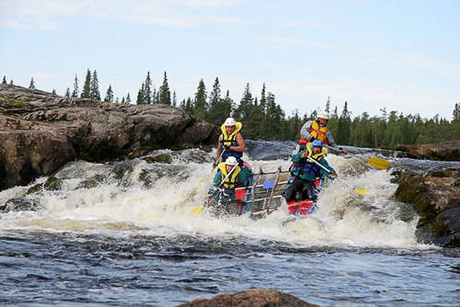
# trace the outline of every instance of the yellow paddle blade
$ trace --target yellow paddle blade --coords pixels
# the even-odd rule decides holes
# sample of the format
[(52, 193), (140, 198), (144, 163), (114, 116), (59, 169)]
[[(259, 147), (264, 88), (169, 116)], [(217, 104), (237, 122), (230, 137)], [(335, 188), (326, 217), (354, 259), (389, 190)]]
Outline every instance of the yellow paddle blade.
[(194, 208), (194, 209), (190, 211), (189, 215), (195, 215), (200, 213), (204, 208), (204, 206), (199, 206), (201, 207)]
[(376, 158), (369, 158), (365, 161), (370, 165), (376, 168), (384, 170), (386, 169), (390, 166), (391, 162), (382, 159)]
[(364, 195), (368, 192), (366, 190), (362, 189), (355, 189), (355, 191), (362, 195)]

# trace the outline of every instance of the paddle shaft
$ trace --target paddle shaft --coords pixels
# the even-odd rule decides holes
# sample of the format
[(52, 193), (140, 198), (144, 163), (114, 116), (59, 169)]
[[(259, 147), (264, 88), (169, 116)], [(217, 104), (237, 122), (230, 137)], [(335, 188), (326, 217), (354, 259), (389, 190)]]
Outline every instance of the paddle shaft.
[[(322, 168), (329, 173), (331, 173), (331, 171), (325, 167), (313, 158), (311, 157), (307, 157), (309, 158), (307, 159), (312, 161), (318, 165)], [(337, 179), (342, 182), (347, 186), (350, 188), (354, 189), (349, 183), (342, 179), (337, 176), (334, 178)]]

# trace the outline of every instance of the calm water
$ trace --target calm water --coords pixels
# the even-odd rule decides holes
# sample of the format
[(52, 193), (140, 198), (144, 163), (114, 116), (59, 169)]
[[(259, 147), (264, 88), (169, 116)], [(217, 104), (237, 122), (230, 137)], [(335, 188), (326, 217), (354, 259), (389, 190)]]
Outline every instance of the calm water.
[[(364, 197), (337, 181), (330, 183), (320, 196), (318, 213), (305, 218), (289, 217), (283, 208), (263, 219), (254, 220), (246, 216), (216, 219), (206, 213), (189, 217), (190, 210), (202, 204), (213, 176), (211, 172), (211, 155), (194, 149), (181, 152), (160, 151), (172, 156), (171, 164), (149, 163), (141, 159), (111, 164), (71, 163), (55, 175), (64, 183), (59, 191), (42, 191), (25, 196), (28, 187), (19, 187), (0, 192), (0, 205), (13, 198), (30, 206), (0, 214), (0, 305), (132, 305), (173, 306), (198, 298), (210, 298), (219, 294), (232, 293), (250, 288), (271, 288), (292, 294), (308, 302), (326, 306), (389, 306), (398, 305), (421, 306), (458, 306), (460, 302), (460, 251), (421, 244), (415, 239), (415, 228), (418, 218), (407, 206), (391, 199), (396, 186), (390, 182), (392, 173), (367, 167), (363, 161), (365, 154), (350, 159), (331, 155), (327, 160), (351, 186), (368, 192)], [(263, 161), (252, 157), (250, 162), (254, 169), (275, 170), (280, 164), (285, 170), (290, 166), (286, 159)], [(99, 183), (95, 186), (82, 185), (92, 180)], [(392, 158), (394, 163), (404, 163), (404, 159)], [(47, 178), (41, 178), (36, 183), (44, 182)]]

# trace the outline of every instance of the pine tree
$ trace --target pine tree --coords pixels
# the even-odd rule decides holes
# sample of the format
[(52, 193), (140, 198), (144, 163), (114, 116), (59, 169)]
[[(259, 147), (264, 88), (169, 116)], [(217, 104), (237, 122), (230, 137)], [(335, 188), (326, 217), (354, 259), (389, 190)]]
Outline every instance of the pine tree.
[(126, 103), (128, 104), (132, 104), (131, 103), (130, 93), (128, 92), (126, 99)]
[(164, 73), (164, 78), (163, 83), (160, 87), (158, 97), (159, 95), (159, 103), (170, 105), (171, 105), (171, 95), (168, 83), (166, 71)]
[(14, 80), (10, 79), (10, 85), (13, 85), (13, 81)]
[(90, 99), (100, 101), (101, 99), (99, 88), (99, 84), (96, 70), (94, 70), (90, 86)]
[(113, 102), (113, 91), (110, 83), (109, 86), (107, 90), (106, 95), (104, 99), (104, 102)]
[(52, 95), (56, 96), (57, 95), (56, 90), (57, 89), (53, 89), (52, 91)]
[(73, 92), (72, 93), (72, 97), (74, 98), (78, 97), (79, 90), (78, 83), (78, 79), (77, 75), (75, 75), (74, 84)]
[(91, 73), (89, 69), (87, 69), (87, 72), (85, 82), (83, 88), (83, 90), (81, 94), (81, 98), (85, 98), (89, 99), (90, 98), (91, 86)]
[(3, 85), (6, 85), (7, 83), (6, 76), (4, 76), (2, 82)]
[(68, 98), (70, 98), (70, 90), (71, 89), (67, 88), (65, 93), (65, 97)]
[(32, 77), (30, 82), (29, 89), (33, 90), (34, 88), (35, 90), (35, 83), (33, 77)]

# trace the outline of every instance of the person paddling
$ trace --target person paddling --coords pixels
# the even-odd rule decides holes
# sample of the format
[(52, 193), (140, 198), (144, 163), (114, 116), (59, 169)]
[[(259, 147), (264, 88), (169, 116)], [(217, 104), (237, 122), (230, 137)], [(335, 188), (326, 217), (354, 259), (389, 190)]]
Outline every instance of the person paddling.
[(242, 123), (237, 121), (233, 118), (230, 117), (225, 120), (221, 127), (222, 134), (219, 136), (218, 140), (216, 158), (214, 165), (215, 168), (220, 161), (225, 162), (228, 157), (232, 156), (236, 158), (240, 164), (241, 167), (243, 165), (240, 161), (246, 148), (244, 140), (241, 131), (242, 127)]
[[(287, 202), (294, 200), (298, 202), (307, 199), (312, 200), (316, 200), (316, 196), (314, 183), (317, 178), (323, 178), (323, 176), (333, 179), (338, 176), (337, 175), (334, 169), (330, 167), (324, 156), (327, 152), (327, 148), (323, 147), (323, 143), (319, 140), (315, 140), (311, 143), (307, 143), (306, 148), (298, 153), (293, 155), (291, 159), (293, 163), (291, 170), (291, 174), (294, 178), (292, 182), (286, 190), (284, 196)], [(330, 171), (328, 172), (321, 167), (312, 161), (311, 159), (313, 159)]]
[(252, 185), (253, 181), (253, 172), (251, 168), (247, 162), (243, 161), (242, 157), (244, 152), (246, 148), (245, 144), (244, 139), (241, 132), (242, 127), (242, 123), (237, 121), (233, 118), (229, 116), (221, 127), (222, 134), (219, 136), (216, 155), (216, 159), (213, 165), (213, 169), (219, 164), (220, 160), (224, 162), (230, 157), (235, 157), (238, 162), (240, 168), (243, 176), (247, 179), (239, 184), (241, 186), (247, 186)]
[[(235, 199), (235, 188), (239, 186), (244, 183), (247, 179), (248, 174), (242, 171), (235, 157), (228, 157), (226, 161), (218, 164), (218, 169), (216, 174), (214, 178), (213, 186), (214, 187), (210, 189), (209, 194), (219, 194), (222, 192), (227, 198), (231, 199)], [(223, 188), (222, 191), (216, 191), (216, 188)]]
[(337, 143), (334, 140), (332, 135), (327, 127), (327, 124), (329, 120), (329, 114), (326, 112), (320, 112), (316, 120), (309, 120), (301, 127), (300, 134), (299, 148), (302, 148), (306, 144), (315, 140), (321, 141), (324, 145), (329, 146), (335, 149), (337, 147), (337, 150), (344, 154), (349, 152), (345, 149), (337, 146)]

